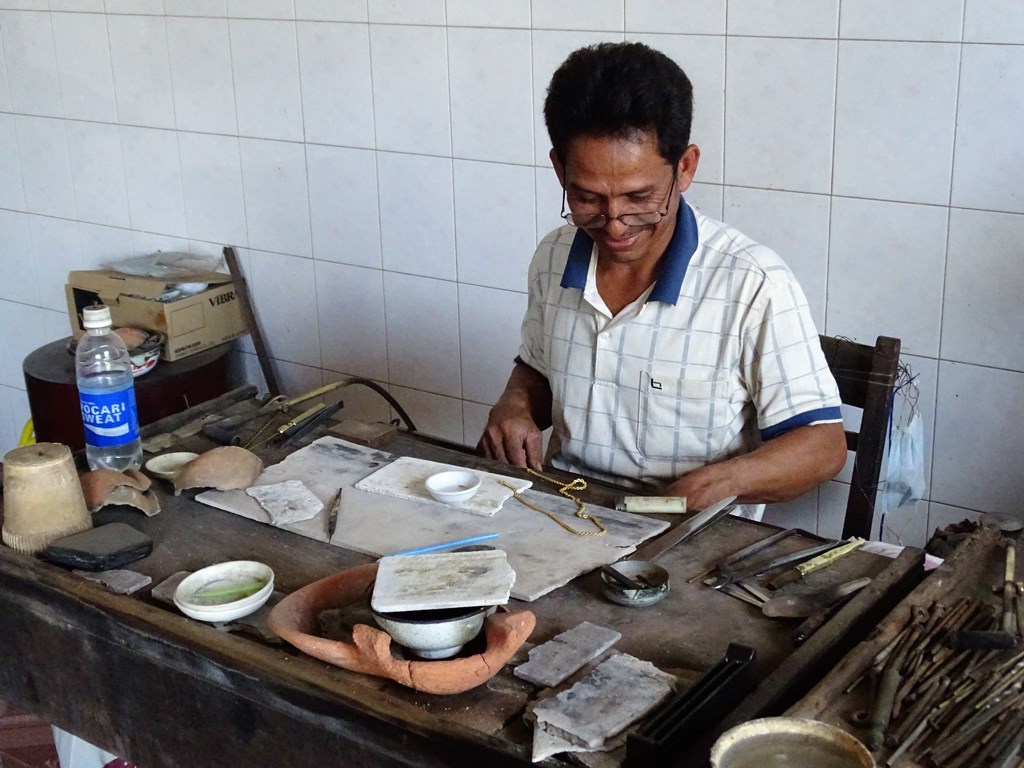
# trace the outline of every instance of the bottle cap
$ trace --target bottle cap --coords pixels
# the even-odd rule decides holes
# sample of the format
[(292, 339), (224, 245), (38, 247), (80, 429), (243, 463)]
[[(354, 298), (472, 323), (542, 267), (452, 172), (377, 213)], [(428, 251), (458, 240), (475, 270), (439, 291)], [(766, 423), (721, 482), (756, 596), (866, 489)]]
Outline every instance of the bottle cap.
[(102, 305), (92, 305), (83, 309), (83, 327), (86, 329), (108, 327), (112, 325), (111, 315), (109, 307)]

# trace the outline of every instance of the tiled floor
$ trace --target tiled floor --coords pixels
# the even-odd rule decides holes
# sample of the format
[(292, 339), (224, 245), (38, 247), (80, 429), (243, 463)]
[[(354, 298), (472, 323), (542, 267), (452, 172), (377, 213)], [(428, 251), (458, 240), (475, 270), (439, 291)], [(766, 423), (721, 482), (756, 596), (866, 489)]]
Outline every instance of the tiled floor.
[(19, 712), (0, 700), (0, 768), (60, 768), (50, 726), (37, 717)]

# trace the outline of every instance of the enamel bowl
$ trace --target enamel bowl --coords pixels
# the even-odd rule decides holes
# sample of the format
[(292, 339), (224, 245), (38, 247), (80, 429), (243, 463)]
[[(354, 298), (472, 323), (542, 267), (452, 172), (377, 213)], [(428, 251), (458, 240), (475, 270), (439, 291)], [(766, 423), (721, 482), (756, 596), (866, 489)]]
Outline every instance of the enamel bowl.
[(431, 496), (438, 501), (448, 504), (456, 504), (468, 501), (477, 493), (481, 484), (481, 479), (479, 475), (467, 470), (454, 470), (437, 473), (427, 478), (425, 482), (426, 487)]
[(186, 615), (197, 620), (211, 622), (224, 622), (238, 619), (253, 613), (265, 604), (273, 592), (274, 582), (274, 572), (268, 565), (254, 561), (230, 561), (212, 565), (194, 572), (181, 581), (174, 593), (173, 602)]
[(433, 660), (453, 657), (461, 651), (464, 645), (476, 637), (480, 632), (486, 617), (494, 611), (493, 607), (480, 606), (476, 607), (396, 612), (387, 613), (372, 611), (375, 622), (398, 643), (420, 658)]

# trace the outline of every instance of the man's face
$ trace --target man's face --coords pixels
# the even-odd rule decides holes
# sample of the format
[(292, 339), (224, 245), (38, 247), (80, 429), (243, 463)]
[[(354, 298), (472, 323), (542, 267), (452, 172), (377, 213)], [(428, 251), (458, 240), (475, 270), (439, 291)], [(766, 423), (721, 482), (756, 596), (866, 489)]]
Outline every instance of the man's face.
[[(659, 155), (655, 135), (647, 133), (638, 141), (620, 138), (584, 136), (570, 142), (564, 166), (552, 152), (551, 160), (566, 192), (566, 201), (576, 220), (584, 220), (592, 215), (603, 215), (607, 219), (602, 226), (582, 226), (598, 245), (599, 258), (619, 264), (657, 262), (673, 235), (681, 193), (688, 188), (696, 168), (699, 152), (696, 146), (689, 146), (675, 169)], [(616, 217), (631, 213), (665, 213), (664, 217), (656, 224), (637, 225), (623, 222)]]

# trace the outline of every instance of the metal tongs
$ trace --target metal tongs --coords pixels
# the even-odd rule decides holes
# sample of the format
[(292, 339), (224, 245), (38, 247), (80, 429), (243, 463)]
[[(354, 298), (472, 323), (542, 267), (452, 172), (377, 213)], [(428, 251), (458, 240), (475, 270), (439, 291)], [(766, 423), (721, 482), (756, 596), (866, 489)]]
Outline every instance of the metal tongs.
[(803, 561), (841, 545), (843, 541), (835, 540), (776, 557), (766, 562), (755, 564), (749, 562), (752, 557), (790, 536), (802, 532), (798, 529), (787, 529), (752, 544), (736, 552), (721, 562), (716, 569), (718, 575), (705, 579), (703, 583), (715, 589), (722, 589), (735, 583), (739, 583), (782, 566)]

